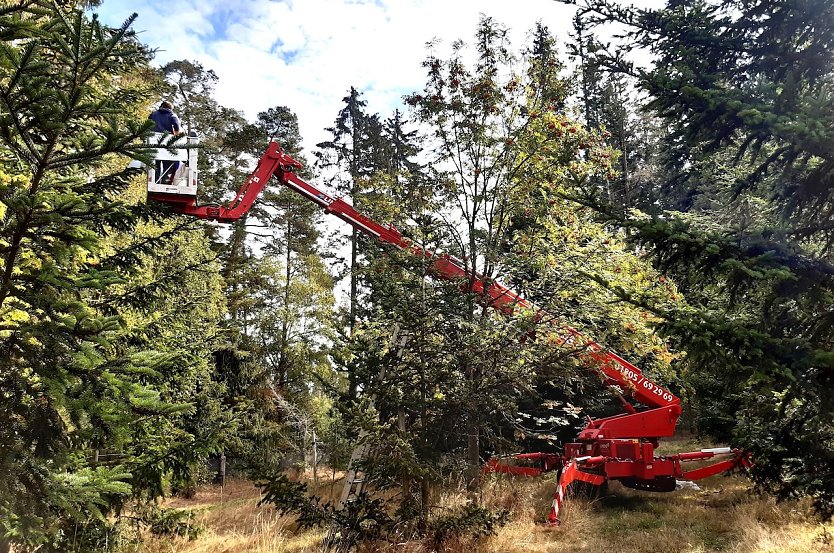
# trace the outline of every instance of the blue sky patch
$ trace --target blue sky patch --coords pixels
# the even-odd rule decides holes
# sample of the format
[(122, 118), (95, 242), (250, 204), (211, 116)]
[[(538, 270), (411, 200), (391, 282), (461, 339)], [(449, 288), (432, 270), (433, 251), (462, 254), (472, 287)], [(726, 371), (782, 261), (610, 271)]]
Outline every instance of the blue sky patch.
[(228, 38), (227, 33), (228, 29), (236, 20), (234, 11), (224, 6), (212, 12), (207, 18), (210, 24), (212, 25), (214, 32), (212, 36), (205, 38), (211, 40), (223, 40)]

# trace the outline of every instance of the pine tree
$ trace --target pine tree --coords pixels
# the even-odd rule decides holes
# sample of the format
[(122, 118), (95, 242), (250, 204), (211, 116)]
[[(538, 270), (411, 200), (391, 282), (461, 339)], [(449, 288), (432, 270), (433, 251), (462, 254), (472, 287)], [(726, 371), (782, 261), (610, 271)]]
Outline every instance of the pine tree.
[(196, 131), (206, 132), (214, 126), (208, 123), (211, 117), (216, 115), (217, 105), (213, 98), (214, 87), (219, 79), (213, 70), (204, 68), (199, 62), (184, 60), (175, 60), (164, 65), (160, 70), (163, 77), (168, 84), (169, 101), (175, 106), (185, 132)]
[[(348, 95), (343, 98), (344, 107), (340, 110), (332, 127), (325, 129), (332, 134), (332, 139), (318, 144), (319, 150), (316, 154), (318, 167), (326, 173), (333, 172), (328, 178), (334, 189), (358, 207), (363, 205), (363, 195), (366, 191), (366, 180), (376, 172), (385, 168), (384, 153), (386, 145), (382, 139), (382, 125), (377, 114), (371, 115), (365, 112), (366, 101), (361, 98), (361, 92), (351, 86)], [(360, 276), (361, 235), (357, 229), (353, 229), (349, 238), (351, 251), (347, 269), (350, 279), (348, 324), (349, 334), (352, 334), (357, 321), (360, 298), (359, 282)], [(349, 395), (353, 398), (356, 394), (356, 381), (349, 371)]]
[[(282, 187), (277, 190), (267, 190), (262, 203), (270, 209), (269, 225), (275, 232), (272, 242), (265, 246), (265, 252), (279, 259), (283, 269), (283, 278), (268, 303), (275, 302), (264, 310), (259, 331), (262, 340), (261, 351), (270, 360), (275, 386), (299, 400), (306, 400), (311, 382), (309, 375), (325, 364), (322, 342), (330, 333), (330, 311), (332, 307), (332, 282), (325, 268), (317, 243), (320, 236), (317, 226), (320, 216), (319, 208), (296, 193)], [(277, 106), (258, 114), (257, 128), (266, 143), (266, 138), (278, 141), (284, 150), (305, 166), (301, 176), (311, 176), (301, 149), (301, 138), (296, 115), (287, 107)]]
[[(318, 250), (319, 231), (315, 228), (321, 213), (315, 205), (273, 182), (269, 183), (245, 219), (235, 225), (225, 256), (224, 275), (228, 285), (234, 337), (231, 347), (217, 358), (223, 363), (224, 378), (250, 398), (238, 407), (248, 410), (249, 418), (241, 427), (242, 444), (232, 452), (245, 456), (251, 467), (258, 471), (272, 468), (291, 448), (303, 454), (310, 441), (312, 397), (318, 388), (317, 377), (327, 380), (329, 376), (324, 344), (330, 334), (333, 285)], [(306, 166), (300, 176), (310, 176), (302, 150), (297, 116), (286, 106), (276, 106), (258, 114), (256, 121), (230, 130), (223, 138), (223, 149), (237, 157), (260, 156), (271, 140), (277, 141), (286, 152)], [(294, 441), (291, 434), (294, 417), (304, 419), (305, 435)]]

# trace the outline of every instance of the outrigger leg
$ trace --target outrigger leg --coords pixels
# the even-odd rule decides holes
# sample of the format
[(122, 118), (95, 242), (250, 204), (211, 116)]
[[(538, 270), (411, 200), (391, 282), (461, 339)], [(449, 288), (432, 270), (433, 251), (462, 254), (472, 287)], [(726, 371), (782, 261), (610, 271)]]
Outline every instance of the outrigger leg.
[(560, 525), (560, 521), (559, 517), (562, 505), (566, 496), (568, 486), (576, 480), (588, 483), (592, 485), (600, 486), (606, 482), (606, 476), (599, 474), (594, 474), (581, 471), (577, 465), (577, 459), (573, 459), (562, 470), (559, 480), (556, 492), (553, 499), (550, 512), (547, 521), (548, 525), (556, 526)]

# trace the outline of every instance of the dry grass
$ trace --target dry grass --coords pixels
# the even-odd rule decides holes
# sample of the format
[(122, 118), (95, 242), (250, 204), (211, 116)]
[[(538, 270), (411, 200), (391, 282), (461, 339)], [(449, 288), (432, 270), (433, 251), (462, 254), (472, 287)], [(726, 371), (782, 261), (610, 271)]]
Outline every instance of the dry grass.
[(261, 496), (259, 490), (250, 482), (243, 480), (229, 480), (226, 486), (203, 486), (192, 499), (172, 498), (163, 503), (165, 508), (191, 509), (195, 514), (194, 523), (204, 528), (198, 539), (191, 541), (184, 538), (158, 537), (147, 535), (141, 545), (131, 549), (131, 553), (299, 553), (318, 552), (324, 532), (298, 532), (292, 518), (279, 516), (271, 506), (257, 506)]
[(535, 481), (515, 481), (508, 490), (504, 484), (490, 483), (494, 490), (486, 492), (494, 497), (486, 502), (518, 504), (513, 521), (499, 531), (498, 535), (480, 544), (478, 550), (492, 552), (520, 552), (542, 553), (570, 551), (616, 551), (626, 553), (682, 552), (695, 553), (717, 552), (766, 553), (834, 552), (834, 542), (814, 519), (805, 504), (776, 505), (772, 500), (751, 495), (749, 483), (742, 478), (717, 476), (704, 482), (700, 491), (687, 490), (668, 494), (653, 494), (626, 489), (617, 483), (611, 483), (609, 496), (595, 501), (572, 500), (567, 503), (561, 527), (552, 529), (539, 525), (549, 505), (548, 492), (554, 488)]
[[(717, 476), (703, 481), (701, 491), (685, 490), (668, 494), (655, 494), (633, 491), (612, 482), (608, 497), (593, 501), (575, 499), (568, 502), (562, 517), (564, 522), (558, 529), (541, 526), (556, 484), (552, 478), (528, 479), (491, 478), (483, 484), (479, 499), (490, 507), (510, 509), (512, 520), (494, 536), (481, 541), (461, 540), (445, 544), (444, 552), (544, 553), (571, 551), (616, 551), (620, 553), (699, 553), (718, 552), (767, 553), (834, 552), (834, 527), (822, 526), (812, 518), (806, 504), (777, 505), (771, 500), (751, 495), (749, 484), (741, 477)], [(260, 494), (250, 483), (234, 480), (224, 488), (222, 498), (218, 487), (203, 488), (193, 500), (172, 499), (165, 506), (198, 510), (197, 521), (207, 529), (196, 541), (149, 539), (135, 553), (297, 553), (318, 551), (324, 532), (298, 532), (290, 519), (277, 516), (273, 508), (256, 506)], [(436, 497), (438, 514), (467, 502), (465, 492), (452, 490), (441, 493)], [(427, 553), (431, 550), (421, 541), (378, 546), (373, 551)], [(329, 483), (320, 486), (321, 495), (328, 495)], [(335, 494), (341, 490), (337, 482)]]

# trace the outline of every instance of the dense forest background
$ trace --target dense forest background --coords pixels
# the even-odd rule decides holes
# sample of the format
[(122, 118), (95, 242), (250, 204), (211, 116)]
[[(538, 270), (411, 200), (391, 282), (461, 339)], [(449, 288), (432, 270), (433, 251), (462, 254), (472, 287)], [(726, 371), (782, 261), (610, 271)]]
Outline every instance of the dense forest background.
[[(292, 469), (344, 470), (357, 439), (373, 445), (367, 469), (385, 499), (369, 498), (351, 515), (366, 520), (367, 540), (407, 527), (416, 535), (465, 526), (498, 524), (502, 516), (474, 502), (438, 522), (430, 517), (432, 490), (455, 482), (476, 489), (480, 465), (492, 454), (523, 449), (553, 451), (574, 437), (584, 418), (617, 412), (617, 400), (568, 348), (524, 313), (508, 320), (483, 307), (469, 283), (433, 280), (428, 260), (390, 251), (360, 234), (334, 230), (312, 204), (272, 182), (248, 216), (228, 227), (192, 220), (145, 201), (145, 175), (128, 161), (149, 161), (147, 114), (163, 99), (172, 100), (186, 130), (200, 133), (200, 202), (223, 202), (240, 186), (272, 138), (304, 165), (302, 177), (325, 184), (376, 220), (395, 225), (421, 248), (451, 253), (487, 279), (502, 279), (564, 323), (580, 329), (630, 360), (685, 400), (684, 429), (748, 450), (756, 461), (750, 475), (759, 490), (782, 499), (809, 497), (822, 518), (834, 514), (833, 281), (834, 213), (834, 6), (826, 0), (669, 0), (664, 10), (640, 10), (604, 0), (581, 1), (570, 33), (539, 23), (523, 45), (511, 45), (501, 22), (484, 16), (470, 40), (431, 50), (425, 61), (426, 87), (405, 97), (403, 111), (374, 114), (350, 82), (324, 142), (304, 153), (293, 106), (274, 106), (251, 119), (214, 99), (215, 72), (190, 59), (153, 66), (153, 45), (143, 45), (131, 29), (135, 16), (116, 29), (101, 24), (88, 3), (24, 0), (0, 5), (0, 466), (0, 550), (97, 551), (117, 547), (136, 525), (177, 528), (176, 516), (153, 503), (162, 494), (191, 494), (198, 483), (212, 480), (219, 459), (265, 486), (267, 498), (312, 525), (334, 517), (332, 504), (307, 495)], [(615, 50), (596, 39), (597, 28), (612, 22), (625, 31)], [(649, 68), (629, 63), (630, 48), (652, 53)]]

